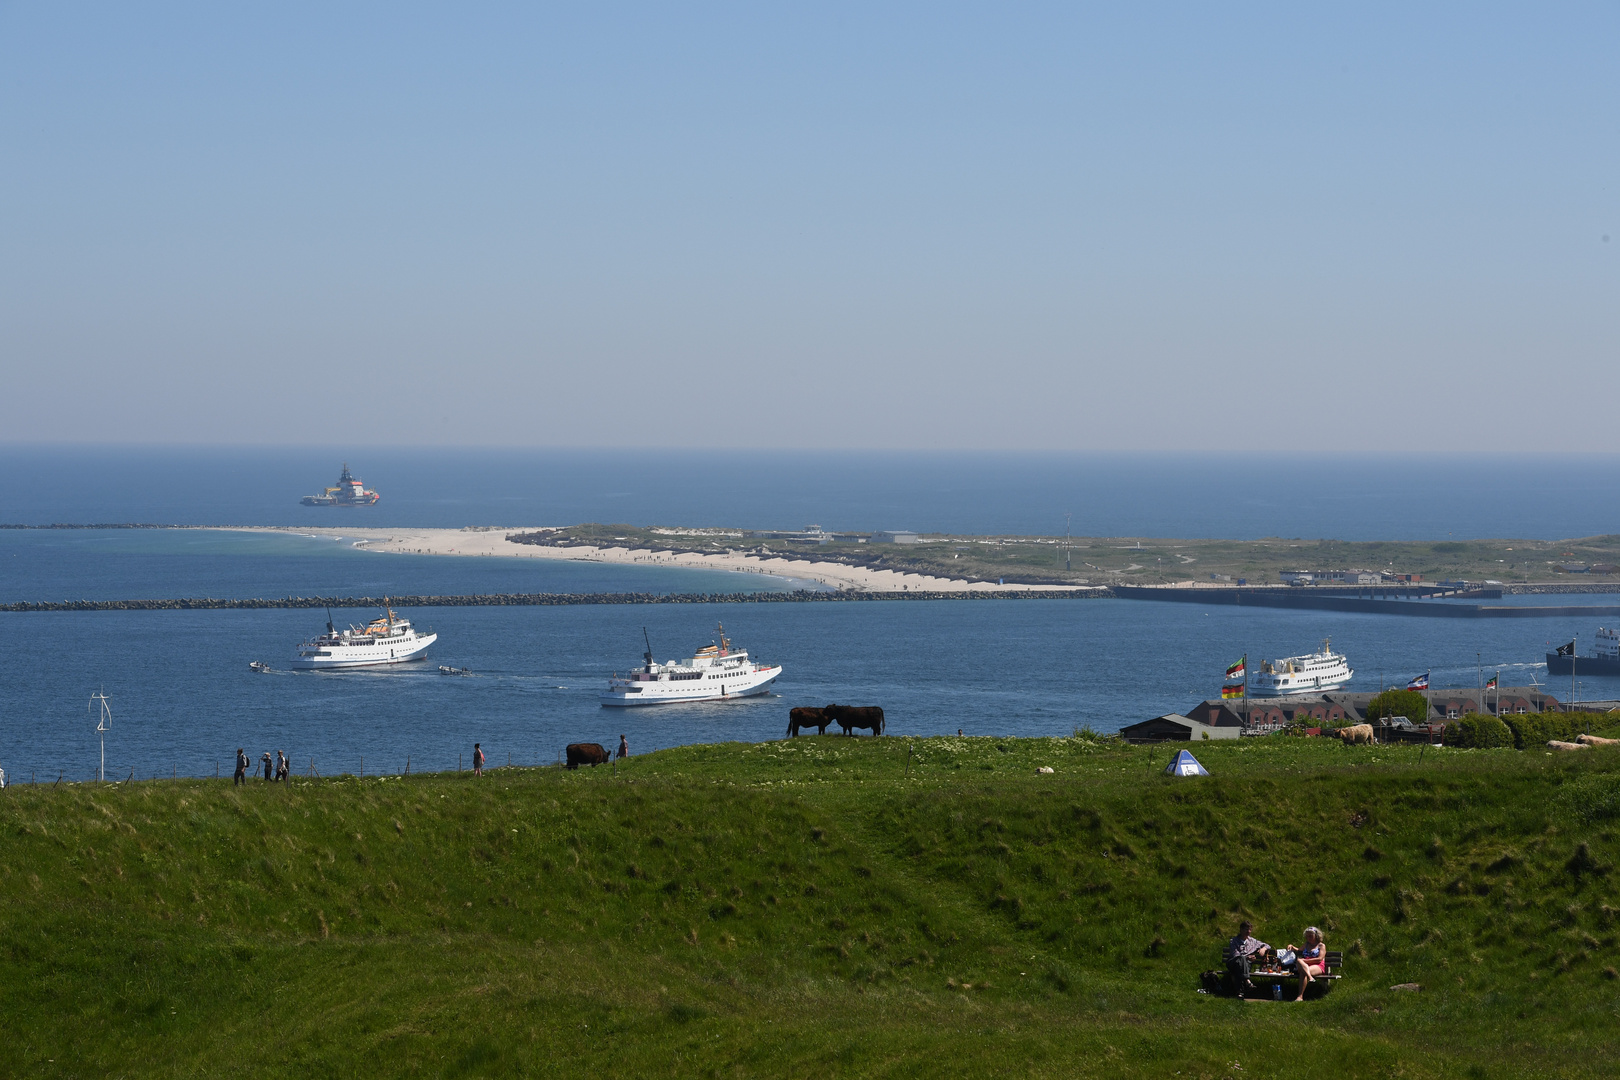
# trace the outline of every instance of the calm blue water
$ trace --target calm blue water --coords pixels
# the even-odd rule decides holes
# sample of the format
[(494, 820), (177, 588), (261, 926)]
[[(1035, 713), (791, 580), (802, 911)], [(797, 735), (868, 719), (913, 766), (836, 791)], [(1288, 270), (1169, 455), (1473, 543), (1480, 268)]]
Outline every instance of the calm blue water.
[[(105, 686), (116, 716), (107, 748), (110, 775), (210, 774), (240, 747), (288, 751), (301, 768), (338, 771), (450, 768), (480, 740), (494, 761), (552, 761), (567, 741), (614, 743), (622, 731), (636, 751), (696, 741), (778, 738), (790, 704), (882, 703), (894, 733), (1067, 734), (1081, 724), (1108, 731), (1216, 694), (1222, 671), (1236, 656), (1297, 655), (1329, 635), (1358, 671), (1352, 688), (1374, 690), (1431, 669), (1435, 687), (1476, 685), (1478, 663), (1510, 685), (1546, 678), (1538, 663), (1550, 644), (1592, 634), (1602, 617), (1471, 621), (1119, 601), (956, 601), (943, 602), (425, 610), (410, 613), (442, 634), (431, 660), (414, 668), (332, 675), (249, 673), (251, 659), (283, 664), (298, 641), (322, 628), (323, 612), (289, 611), (0, 614), (0, 763), (12, 779), (89, 778), (98, 752), (88, 695)], [(1257, 536), (1570, 536), (1614, 531), (1620, 497), (1600, 485), (1560, 487), (1554, 477), (1577, 470), (1533, 460), (1246, 461), (1241, 467), (1279, 481), (1326, 469), (1320, 499), (1267, 506), (1227, 459), (1157, 459), (731, 455), (739, 478), (722, 493), (676, 482), (703, 463), (697, 454), (425, 454), (413, 470), (348, 459), (385, 498), (373, 511), (303, 511), (295, 497), (333, 478), (342, 453), (27, 451), (0, 452), (0, 519), (11, 521), (111, 520), (342, 524), (344, 512), (371, 524), (543, 523), (595, 520), (1052, 532), (1072, 509), (1076, 533)], [(360, 553), (346, 543), (280, 534), (120, 531), (0, 531), (0, 599), (580, 591), (728, 592), (792, 586), (755, 575), (495, 558), (440, 558)], [(721, 705), (622, 711), (601, 710), (594, 697), (608, 673), (637, 663), (645, 626), (661, 659), (707, 644), (721, 618), (735, 642), (787, 667), (777, 696)], [(1617, 681), (1581, 679), (1583, 697), (1620, 697)], [(474, 669), (474, 678), (440, 677), (438, 663)]]
[[(815, 523), (838, 529), (904, 529), (990, 534), (1061, 534), (1068, 513), (1076, 536), (1283, 537), (1404, 540), (1479, 537), (1566, 538), (1620, 530), (1620, 486), (1609, 482), (1616, 457), (1266, 454), (1155, 455), (720, 451), (389, 450), (385, 458), (366, 448), (269, 449), (31, 448), (0, 446), (0, 523), (346, 524), (442, 526), (571, 524), (586, 521), (783, 528)], [(344, 460), (383, 500), (363, 509), (303, 508), (297, 499), (334, 481)]]

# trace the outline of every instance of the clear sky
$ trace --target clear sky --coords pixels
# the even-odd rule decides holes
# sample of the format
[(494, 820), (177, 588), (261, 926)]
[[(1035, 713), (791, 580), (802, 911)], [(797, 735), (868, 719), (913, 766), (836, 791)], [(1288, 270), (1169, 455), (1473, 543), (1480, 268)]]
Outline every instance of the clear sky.
[(1620, 449), (1620, 4), (836, 4), (270, 4), (0, 3), (0, 440), (243, 443), (376, 440), (431, 444), (1067, 449), (1140, 448)]

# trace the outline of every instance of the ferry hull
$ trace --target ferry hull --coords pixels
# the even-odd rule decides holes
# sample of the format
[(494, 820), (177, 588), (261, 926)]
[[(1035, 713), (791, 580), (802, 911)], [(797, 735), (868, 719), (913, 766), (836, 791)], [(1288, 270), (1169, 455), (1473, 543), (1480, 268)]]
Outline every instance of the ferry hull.
[(1318, 681), (1308, 681), (1285, 687), (1263, 687), (1251, 683), (1248, 689), (1248, 696), (1252, 698), (1261, 697), (1277, 697), (1324, 692), (1340, 689), (1350, 681), (1350, 675), (1338, 679)]
[(620, 708), (696, 702), (711, 702), (758, 695), (766, 692), (774, 683), (779, 674), (779, 670), (760, 681), (737, 689), (722, 683), (719, 692), (706, 688), (685, 692), (678, 690), (650, 691), (646, 688), (660, 685), (656, 683), (642, 684), (643, 688), (640, 692), (608, 691), (599, 696), (600, 704), (604, 707)]
[(362, 656), (297, 656), (291, 660), (289, 665), (292, 669), (326, 671), (387, 666), (409, 662), (425, 658), (429, 648), (436, 640), (436, 634), (431, 634), (419, 638), (407, 649), (383, 646), (372, 646), (348, 647)]
[(1611, 676), (1620, 675), (1620, 659), (1595, 656), (1583, 656), (1573, 657), (1551, 653), (1546, 653), (1546, 664), (1549, 675), (1572, 675)]

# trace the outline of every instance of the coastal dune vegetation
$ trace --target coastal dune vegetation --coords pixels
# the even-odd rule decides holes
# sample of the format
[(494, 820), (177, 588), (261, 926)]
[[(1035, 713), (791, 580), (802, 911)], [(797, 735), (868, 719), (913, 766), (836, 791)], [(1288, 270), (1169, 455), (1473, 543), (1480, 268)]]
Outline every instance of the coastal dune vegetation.
[[(1285, 736), (1192, 745), (1213, 776), (1178, 780), (1162, 773), (1177, 745), (1134, 747), (1079, 731), (1070, 738), (814, 738), (676, 748), (577, 773), (554, 768), (248, 784), (203, 780), (11, 787), (0, 794), (1, 1073), (8, 1075), (272, 1075), (1175, 1076), (1473, 1077), (1613, 1075), (1619, 1066), (1620, 754), (1609, 748), (1555, 756), (1537, 750), (1364, 746)], [(1240, 918), (1280, 946), (1314, 923), (1346, 958), (1344, 982), (1318, 1001), (1245, 1003), (1196, 992)]]
[(1108, 537), (923, 535), (916, 544), (866, 543), (848, 539), (823, 544), (753, 538), (744, 529), (690, 529), (589, 523), (572, 527), (509, 533), (512, 542), (566, 548), (610, 547), (713, 555), (756, 554), (975, 581), (1036, 585), (1131, 585), (1244, 580), (1251, 584), (1278, 584), (1281, 571), (1357, 569), (1420, 576), (1425, 580), (1495, 580), (1505, 584), (1550, 583), (1620, 589), (1620, 534), (1561, 540), (1380, 541), (1268, 538), (1249, 540)]

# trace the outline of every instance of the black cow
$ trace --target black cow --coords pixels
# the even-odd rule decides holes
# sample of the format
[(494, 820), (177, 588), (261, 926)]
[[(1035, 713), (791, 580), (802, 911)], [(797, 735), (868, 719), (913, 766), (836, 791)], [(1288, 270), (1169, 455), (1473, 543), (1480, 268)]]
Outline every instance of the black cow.
[(884, 726), (884, 715), (881, 707), (854, 707), (829, 704), (822, 711), (829, 720), (838, 724), (843, 728), (844, 734), (849, 735), (856, 729), (867, 728), (872, 730), (874, 737), (883, 734)]
[(824, 735), (828, 726), (832, 721), (824, 709), (809, 707), (792, 707), (790, 711), (790, 717), (786, 734), (790, 737), (796, 737), (800, 730), (815, 727), (820, 735)]
[(587, 764), (593, 766), (610, 762), (609, 752), (598, 743), (576, 743), (566, 746), (566, 767), (571, 770), (582, 764)]

